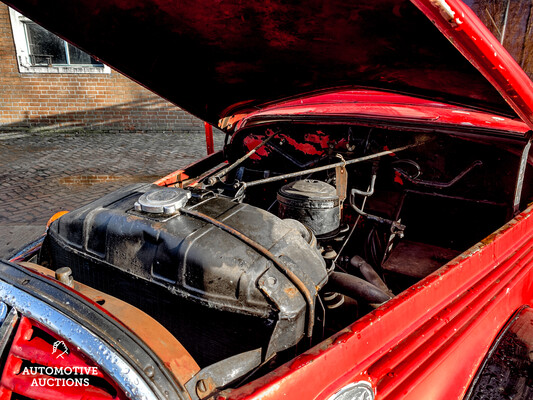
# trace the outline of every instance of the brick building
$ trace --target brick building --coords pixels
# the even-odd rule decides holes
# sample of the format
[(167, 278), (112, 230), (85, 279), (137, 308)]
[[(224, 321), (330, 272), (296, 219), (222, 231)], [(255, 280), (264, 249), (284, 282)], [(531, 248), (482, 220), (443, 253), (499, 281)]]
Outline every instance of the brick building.
[(202, 132), (204, 128), (201, 121), (154, 94), (35, 24), (0, 2), (0, 131), (27, 130), (38, 132), (52, 130), (136, 131)]

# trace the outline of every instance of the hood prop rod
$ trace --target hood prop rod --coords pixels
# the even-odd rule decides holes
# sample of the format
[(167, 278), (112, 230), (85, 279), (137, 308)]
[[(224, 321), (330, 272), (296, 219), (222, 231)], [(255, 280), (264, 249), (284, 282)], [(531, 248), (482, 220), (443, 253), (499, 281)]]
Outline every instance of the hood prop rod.
[(394, 154), (407, 149), (419, 146), (428, 142), (433, 139), (421, 139), (412, 144), (407, 145), (361, 157), (349, 160), (327, 165), (281, 175), (248, 182), (238, 182), (234, 185), (237, 187), (245, 187), (245, 188), (282, 180), (306, 175), (318, 172), (348, 165), (376, 159), (388, 155)]
[(232, 170), (241, 164), (245, 161), (251, 156), (260, 148), (267, 144), (273, 137), (277, 135), (277, 132), (270, 135), (254, 148), (247, 153), (242, 157), (237, 160), (232, 164), (217, 173), (213, 175), (207, 179), (207, 185), (212, 186), (224, 176), (228, 174)]

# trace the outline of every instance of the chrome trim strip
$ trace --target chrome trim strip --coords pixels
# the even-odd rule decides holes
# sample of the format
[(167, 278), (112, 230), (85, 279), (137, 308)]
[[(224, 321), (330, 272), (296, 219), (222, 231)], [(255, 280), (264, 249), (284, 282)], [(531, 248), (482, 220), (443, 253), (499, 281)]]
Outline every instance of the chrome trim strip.
[(0, 280), (0, 300), (13, 307), (22, 314), (42, 324), (75, 346), (100, 367), (114, 380), (125, 393), (127, 397), (133, 400), (157, 400), (156, 396), (141, 376), (137, 373), (133, 367), (122, 358), (107, 344), (86, 328), (44, 302), (17, 288), (5, 282)]
[(1, 309), (0, 314), (2, 315), (1, 319), (2, 321), (0, 327), (0, 355), (4, 354), (5, 348), (11, 345), (12, 335), (16, 324), (19, 318), (18, 314), (15, 308), (10, 309), (9, 313), (7, 312), (8, 306), (3, 302), (1, 302)]
[(5, 303), (1, 302), (0, 303), (0, 326), (3, 325), (5, 319), (8, 313), (8, 308)]

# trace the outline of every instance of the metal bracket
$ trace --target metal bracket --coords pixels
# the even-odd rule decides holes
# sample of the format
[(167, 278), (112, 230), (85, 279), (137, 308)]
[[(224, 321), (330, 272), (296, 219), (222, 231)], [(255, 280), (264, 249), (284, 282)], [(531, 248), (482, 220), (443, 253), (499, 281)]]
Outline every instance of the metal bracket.
[(381, 224), (388, 225), (391, 227), (391, 233), (396, 235), (401, 238), (403, 237), (403, 233), (406, 227), (398, 221), (389, 220), (389, 219), (370, 214), (367, 213), (360, 209), (355, 205), (354, 198), (355, 192), (353, 188), (350, 199), (350, 204), (356, 213), (369, 220), (374, 221)]
[(220, 361), (202, 369), (192, 378), (185, 384), (185, 386), (193, 400), (203, 399), (211, 396), (216, 390), (224, 387), (242, 377), (261, 364), (261, 349), (257, 349), (241, 353)]

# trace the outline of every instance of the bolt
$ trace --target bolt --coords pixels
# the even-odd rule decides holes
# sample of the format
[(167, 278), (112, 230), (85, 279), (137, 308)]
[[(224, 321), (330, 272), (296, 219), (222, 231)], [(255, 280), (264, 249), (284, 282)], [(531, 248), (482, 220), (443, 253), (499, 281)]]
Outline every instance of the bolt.
[(73, 283), (72, 270), (68, 267), (61, 267), (55, 271), (55, 278), (60, 282), (68, 286), (73, 287)]
[(207, 386), (204, 380), (202, 379), (198, 381), (196, 387), (198, 392), (203, 393), (205, 393), (207, 390)]
[(154, 376), (155, 370), (153, 366), (152, 365), (148, 365), (144, 370), (145, 374), (150, 378), (152, 378)]
[(273, 286), (276, 285), (277, 281), (278, 280), (274, 277), (268, 277), (267, 279), (267, 283), (269, 286)]

